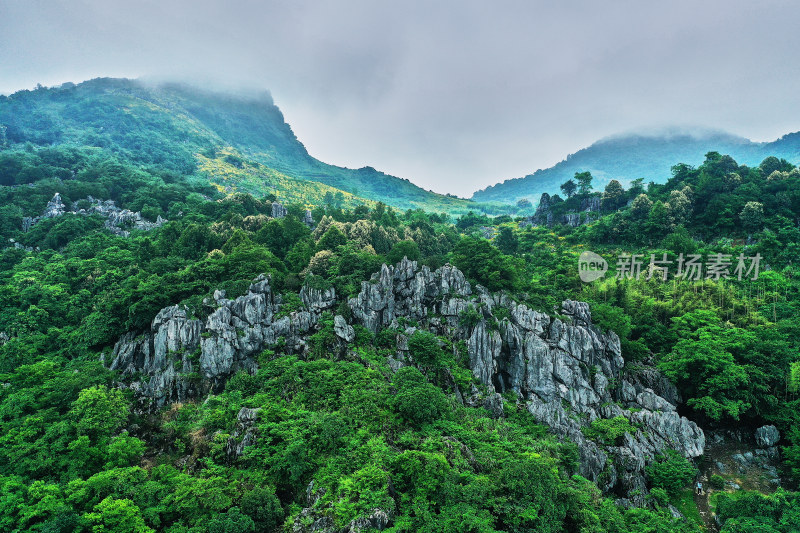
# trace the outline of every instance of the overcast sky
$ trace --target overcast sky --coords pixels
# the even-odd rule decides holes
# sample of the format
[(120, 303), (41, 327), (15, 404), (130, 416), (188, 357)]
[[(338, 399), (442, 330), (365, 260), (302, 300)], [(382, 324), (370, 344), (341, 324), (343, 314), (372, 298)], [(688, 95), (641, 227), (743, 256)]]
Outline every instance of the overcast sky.
[(201, 80), (221, 86), (269, 89), (287, 120), (311, 154), (327, 162), (355, 168), (370, 165), (434, 190), (468, 196), (476, 189), (549, 166), (602, 137), (621, 132), (673, 125), (696, 125), (722, 129), (757, 140), (770, 140), (800, 128), (800, 30), (800, 1), (604, 1), (496, 2), (334, 1), (76, 0), (64, 1), (0, 0), (0, 93), (102, 76), (149, 77)]

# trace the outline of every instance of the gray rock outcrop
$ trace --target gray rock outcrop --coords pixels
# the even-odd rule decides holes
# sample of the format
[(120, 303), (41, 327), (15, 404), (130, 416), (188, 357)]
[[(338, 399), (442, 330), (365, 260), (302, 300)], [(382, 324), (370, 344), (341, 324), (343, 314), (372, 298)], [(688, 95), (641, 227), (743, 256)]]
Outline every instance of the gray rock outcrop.
[(61, 198), (60, 193), (55, 193), (54, 197), (50, 200), (46, 206), (45, 210), (42, 215), (42, 218), (54, 218), (62, 215), (65, 213), (66, 207)]
[[(42, 220), (62, 216), (66, 213), (85, 216), (92, 215), (98, 215), (106, 219), (104, 225), (111, 232), (124, 237), (129, 237), (131, 229), (146, 231), (162, 226), (168, 221), (159, 215), (154, 223), (143, 217), (141, 213), (117, 207), (113, 200), (98, 200), (89, 195), (84, 201), (88, 203), (88, 207), (74, 207), (71, 211), (67, 211), (60, 194), (56, 193), (48, 203), (42, 215), (35, 217), (24, 217), (22, 223), (22, 232), (27, 232), (37, 223)], [(77, 202), (73, 205), (77, 205), (81, 202)]]
[(755, 432), (755, 437), (757, 445), (762, 448), (768, 448), (774, 446), (780, 439), (780, 434), (776, 426), (772, 425), (766, 425), (758, 428)]
[(271, 208), (271, 213), (273, 218), (284, 218), (288, 214), (288, 210), (281, 204), (277, 202), (273, 202)]
[(255, 428), (253, 427), (261, 410), (260, 408), (250, 408), (242, 407), (237, 416), (238, 426), (231, 435), (226, 444), (226, 452), (229, 457), (237, 457), (241, 456), (246, 448), (255, 442)]
[(229, 377), (239, 371), (254, 372), (256, 368), (254, 356), (282, 340), (288, 353), (302, 353), (308, 348), (304, 338), (318, 321), (322, 312), (333, 306), (336, 297), (333, 289), (319, 290), (304, 287), (301, 291), (302, 309), (278, 317), (282, 306), (273, 295), (268, 278), (262, 275), (251, 283), (248, 293), (233, 300), (227, 299), (224, 291), (215, 291), (213, 301), (205, 302), (214, 309), (204, 321), (190, 317), (186, 309), (174, 306), (163, 309), (154, 319), (148, 332), (127, 333), (115, 344), (111, 368), (120, 371), (131, 387), (154, 408), (220, 389)]
[[(651, 368), (630, 377), (625, 372), (619, 338), (612, 332), (604, 333), (592, 324), (589, 306), (584, 302), (564, 301), (561, 311), (564, 321), (510, 301), (504, 295), (492, 295), (480, 286), (473, 289), (458, 269), (448, 265), (433, 271), (405, 259), (393, 267), (385, 265), (369, 282), (363, 282), (361, 293), (347, 301), (356, 320), (373, 332), (392, 326), (401, 316), (417, 321), (420, 327), (467, 344), (470, 366), (475, 376), (488, 390), (488, 400), (482, 402), (494, 416), (502, 416), (494, 394), (513, 391), (540, 422), (551, 427), (554, 432), (577, 442), (580, 455), (582, 475), (599, 483), (601, 488), (626, 494), (631, 505), (644, 505), (647, 492), (643, 469), (668, 448), (690, 458), (702, 455), (705, 445), (705, 436), (699, 427), (677, 413), (673, 402), (655, 392), (654, 386), (674, 400), (678, 393)], [(637, 430), (626, 434), (623, 441), (611, 444), (595, 442), (585, 436), (585, 431), (594, 421), (623, 417)], [(468, 307), (482, 310), (479, 321), (467, 326), (459, 319)], [(494, 307), (507, 308), (509, 317), (497, 320), (491, 312)], [(396, 363), (406, 359), (399, 341)], [(406, 331), (398, 340), (409, 337)]]
[[(405, 258), (395, 266), (383, 265), (348, 303), (353, 319), (351, 324), (341, 315), (334, 316), (333, 331), (343, 347), (355, 339), (354, 323), (376, 333), (388, 328), (396, 332), (397, 354), (388, 360), (393, 370), (412, 363), (407, 340), (420, 328), (452, 340), (454, 350), (461, 341), (466, 346), (470, 369), (485, 389), (474, 389), (466, 398), (453, 382), (456, 397), (468, 405), (485, 408), (491, 417), (504, 417), (502, 395), (513, 394), (541, 424), (549, 426), (554, 433), (577, 444), (580, 457), (580, 474), (624, 497), (621, 504), (646, 505), (645, 467), (667, 449), (674, 449), (689, 459), (703, 454), (705, 439), (702, 429), (676, 412), (677, 391), (654, 369), (645, 367), (633, 372), (625, 368), (618, 336), (612, 332), (603, 332), (593, 324), (589, 306), (584, 302), (564, 301), (558, 319), (513, 301), (505, 294), (492, 294), (479, 285), (472, 287), (461, 271), (449, 264), (433, 271)], [(204, 322), (190, 316), (185, 309), (174, 306), (160, 311), (147, 332), (126, 334), (115, 346), (112, 367), (121, 371), (139, 393), (150, 398), (155, 407), (220, 388), (226, 379), (239, 370), (253, 372), (256, 367), (254, 356), (281, 341), (284, 352), (305, 354), (308, 335), (314, 332), (322, 314), (337, 305), (334, 289), (320, 289), (321, 284), (309, 282), (300, 290), (301, 310), (282, 314), (279, 299), (272, 294), (268, 278), (261, 276), (254, 281), (247, 294), (230, 301), (222, 291), (215, 292), (212, 311)], [(589, 429), (604, 420), (620, 418), (632, 429), (614, 442), (599, 441)], [(765, 430), (765, 438), (772, 439), (772, 433)], [(399, 325), (410, 320), (415, 326)]]
[(586, 224), (598, 218), (601, 207), (601, 198), (598, 196), (590, 196), (582, 199), (580, 205), (579, 211), (565, 213), (559, 217), (556, 217), (553, 212), (553, 208), (558, 202), (558, 197), (552, 197), (547, 193), (543, 193), (540, 198), (537, 208), (533, 215), (524, 220), (519, 224), (522, 226), (530, 226), (530, 225), (550, 227), (557, 223), (572, 227), (576, 227), (582, 224)]
[(393, 516), (392, 510), (373, 509), (369, 515), (355, 518), (343, 527), (336, 527), (331, 506), (323, 506), (319, 503), (326, 492), (325, 487), (316, 488), (313, 479), (306, 489), (306, 507), (301, 510), (292, 525), (292, 533), (358, 533), (385, 530), (391, 523)]

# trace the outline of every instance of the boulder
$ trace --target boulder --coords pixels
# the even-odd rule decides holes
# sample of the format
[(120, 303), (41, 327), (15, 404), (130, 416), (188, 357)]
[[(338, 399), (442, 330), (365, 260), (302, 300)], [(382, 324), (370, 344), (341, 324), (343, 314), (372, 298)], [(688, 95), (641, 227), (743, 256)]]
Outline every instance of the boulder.
[(780, 434), (776, 426), (772, 425), (766, 425), (758, 428), (755, 432), (755, 437), (757, 445), (762, 448), (768, 448), (774, 446), (780, 439)]
[(337, 314), (334, 318), (334, 331), (337, 336), (344, 341), (348, 343), (352, 342), (355, 338), (354, 328), (347, 323), (343, 316)]

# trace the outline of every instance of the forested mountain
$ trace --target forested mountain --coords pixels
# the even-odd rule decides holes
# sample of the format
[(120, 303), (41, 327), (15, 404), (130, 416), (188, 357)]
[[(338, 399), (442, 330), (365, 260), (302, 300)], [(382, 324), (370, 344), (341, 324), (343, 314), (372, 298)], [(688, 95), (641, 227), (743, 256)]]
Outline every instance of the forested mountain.
[[(0, 531), (173, 533), (508, 532), (796, 532), (800, 526), (800, 280), (800, 168), (772, 155), (750, 166), (713, 150), (691, 166), (676, 159), (664, 184), (600, 182), (589, 172), (579, 173), (564, 198), (548, 195), (531, 217), (462, 215), (390, 206), (289, 176), (290, 169), (314, 165), (270, 103), (213, 96), (178, 87), (151, 89), (127, 81), (99, 80), (79, 86), (19, 93), (0, 102), (3, 139), (0, 149)], [(608, 265), (593, 282), (583, 280), (587, 253)], [(700, 268), (698, 277), (677, 274), (691, 263)]]
[(76, 85), (67, 83), (59, 87), (22, 91), (0, 98), (0, 143), (9, 148), (30, 143), (36, 146), (75, 146), (100, 148), (136, 165), (155, 166), (161, 170), (191, 174), (197, 181), (210, 183), (223, 192), (248, 192), (258, 196), (274, 193), (284, 201), (296, 201), (318, 205), (336, 195), (340, 201), (352, 205), (356, 198), (383, 202), (403, 209), (418, 208), (455, 213), (492, 208), (469, 201), (426, 191), (406, 180), (387, 175), (370, 167), (349, 169), (326, 164), (312, 157), (294, 134), (269, 94), (230, 95), (178, 84), (149, 85), (139, 81), (123, 79), (96, 79)]
[(742, 164), (754, 166), (770, 155), (785, 159), (796, 164), (800, 162), (800, 133), (788, 134), (773, 142), (759, 143), (722, 132), (710, 132), (706, 131), (690, 132), (677, 131), (672, 133), (636, 134), (620, 135), (601, 140), (573, 154), (568, 155), (566, 159), (550, 168), (542, 169), (521, 178), (509, 179), (474, 193), (471, 199), (482, 202), (494, 202), (515, 203), (523, 197), (535, 202), (542, 193), (554, 194), (559, 193), (559, 186), (576, 173), (589, 171), (595, 178), (596, 186), (603, 187), (613, 178), (626, 186), (636, 179), (642, 179), (646, 182), (664, 183), (670, 176), (670, 169), (677, 161), (694, 166), (702, 163), (707, 152), (714, 151), (730, 155)]

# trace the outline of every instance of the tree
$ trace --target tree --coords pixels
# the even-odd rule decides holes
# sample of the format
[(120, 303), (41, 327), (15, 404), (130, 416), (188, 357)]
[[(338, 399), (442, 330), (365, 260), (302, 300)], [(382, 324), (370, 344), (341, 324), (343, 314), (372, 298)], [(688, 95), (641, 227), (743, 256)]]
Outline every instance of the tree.
[(260, 488), (256, 488), (247, 492), (242, 496), (241, 503), (241, 511), (254, 520), (256, 532), (272, 532), (282, 522), (284, 514), (280, 502), (272, 489)]
[(256, 525), (253, 519), (249, 516), (242, 513), (237, 507), (233, 507), (225, 512), (220, 514), (212, 519), (208, 524), (208, 533), (254, 533), (256, 530)]
[(495, 237), (494, 242), (498, 249), (505, 254), (512, 255), (516, 253), (518, 248), (518, 238), (513, 229), (507, 226), (502, 226), (499, 231), (499, 234)]
[(664, 489), (672, 496), (676, 495), (687, 485), (692, 481), (697, 473), (697, 470), (691, 462), (673, 450), (667, 450), (665, 454), (661, 456), (659, 461), (654, 463), (645, 469), (650, 478), (653, 487)]
[(745, 205), (740, 214), (740, 219), (745, 230), (749, 233), (753, 233), (762, 229), (764, 224), (764, 212), (762, 203), (753, 201), (749, 201)]
[(664, 206), (666, 207), (671, 221), (670, 228), (671, 229), (677, 226), (685, 224), (688, 220), (691, 213), (692, 208), (690, 199), (684, 191), (674, 190), (670, 192), (670, 197), (668, 203)]
[(392, 400), (393, 407), (402, 420), (412, 426), (419, 427), (432, 422), (442, 416), (447, 411), (447, 397), (439, 388), (429, 383), (409, 384), (400, 388)]
[(645, 226), (648, 233), (653, 237), (662, 238), (671, 228), (671, 220), (666, 205), (659, 200), (653, 204), (649, 212)]
[(338, 246), (345, 245), (347, 242), (347, 238), (335, 224), (330, 226), (330, 227), (320, 239), (317, 243), (317, 251), (326, 250), (335, 251)]
[(669, 354), (659, 362), (659, 366), (666, 376), (673, 380), (687, 399), (687, 405), (714, 421), (726, 419), (739, 420), (743, 414), (752, 408), (753, 367), (739, 360), (735, 354), (748, 353), (759, 343), (752, 333), (741, 329), (724, 326), (714, 312), (706, 310), (697, 310), (673, 319), (673, 330), (680, 339)]
[(578, 183), (578, 190), (579, 194), (583, 195), (587, 195), (591, 192), (592, 188), (592, 184), (593, 177), (589, 171), (583, 172), (576, 172), (574, 178)]
[(455, 247), (452, 253), (452, 261), (464, 274), (493, 291), (504, 290), (512, 290), (518, 286), (520, 272), (524, 271), (520, 259), (503, 254), (496, 248), (483, 239), (476, 239), (469, 237), (462, 239)]
[(109, 496), (94, 507), (94, 512), (83, 515), (91, 525), (93, 533), (153, 533), (153, 529), (147, 527), (141, 515), (140, 509), (130, 499), (115, 499)]
[(570, 179), (564, 183), (560, 186), (561, 191), (568, 197), (566, 198), (571, 198), (574, 194), (577, 188), (576, 182)]
[(638, 178), (633, 180), (632, 179), (628, 192), (629, 198), (634, 198), (645, 191), (643, 185), (644, 178)]
[(420, 257), (420, 249), (416, 242), (412, 240), (404, 240), (396, 243), (389, 252), (386, 257), (389, 264), (395, 264), (402, 260), (405, 257), (412, 261), (417, 261)]
[(631, 206), (631, 214), (635, 219), (642, 220), (647, 218), (653, 205), (653, 203), (646, 194), (642, 193), (635, 198)]
[(615, 180), (611, 180), (605, 188), (602, 199), (602, 206), (604, 210), (612, 211), (621, 207), (625, 200), (625, 191), (619, 181)]
[(438, 338), (434, 334), (422, 330), (418, 330), (409, 338), (408, 343), (409, 352), (415, 363), (429, 367), (436, 367), (441, 366), (445, 361), (445, 353), (440, 346)]
[(769, 156), (760, 163), (759, 168), (763, 177), (769, 176), (774, 172), (787, 172), (792, 170), (793, 165), (784, 159), (779, 159), (774, 156)]
[(530, 200), (526, 198), (521, 198), (523, 199), (518, 200), (516, 204), (519, 209), (522, 210), (528, 209), (532, 207), (532, 204)]
[(95, 443), (100, 439), (107, 438), (114, 434), (124, 423), (128, 419), (129, 409), (128, 403), (119, 389), (109, 389), (104, 386), (96, 386), (81, 391), (78, 397), (73, 403), (69, 414), (75, 425), (78, 435), (86, 435), (92, 438)]

